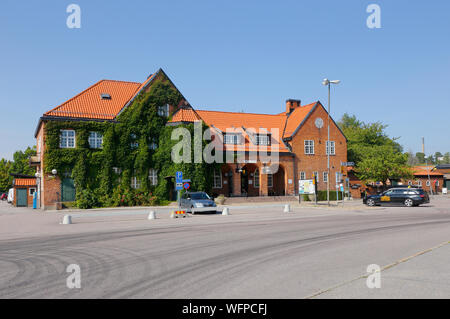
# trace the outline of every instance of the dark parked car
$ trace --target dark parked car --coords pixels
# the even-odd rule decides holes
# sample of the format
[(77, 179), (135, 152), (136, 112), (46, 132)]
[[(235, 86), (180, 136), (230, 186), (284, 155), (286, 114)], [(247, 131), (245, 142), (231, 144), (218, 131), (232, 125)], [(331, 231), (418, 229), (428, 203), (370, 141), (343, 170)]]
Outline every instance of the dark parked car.
[(7, 200), (8, 195), (5, 193), (1, 193), (0, 196), (0, 200), (4, 201)]
[(392, 188), (381, 193), (376, 195), (369, 195), (364, 198), (363, 203), (369, 206), (382, 205), (403, 205), (408, 207), (417, 206), (425, 203), (429, 203), (429, 197), (427, 192), (422, 189), (418, 188), (410, 188), (404, 187), (402, 188)]
[[(208, 207), (215, 208), (211, 210), (215, 210), (216, 205), (214, 201), (207, 193), (203, 192), (188, 192), (184, 193), (181, 199), (181, 207), (190, 209), (192, 208), (210, 208)], [(202, 212), (206, 210), (202, 209)]]

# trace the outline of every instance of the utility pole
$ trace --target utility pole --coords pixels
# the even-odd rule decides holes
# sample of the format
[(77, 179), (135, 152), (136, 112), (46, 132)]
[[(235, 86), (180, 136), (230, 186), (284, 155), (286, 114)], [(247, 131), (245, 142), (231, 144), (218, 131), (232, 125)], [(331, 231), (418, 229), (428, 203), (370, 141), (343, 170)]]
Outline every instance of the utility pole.
[(330, 205), (330, 186), (329, 188), (330, 182), (330, 151), (331, 147), (330, 142), (330, 92), (331, 84), (339, 84), (341, 80), (335, 80), (331, 81), (327, 79), (324, 79), (322, 83), (323, 85), (328, 86), (328, 115), (327, 119), (328, 123), (328, 135), (326, 144), (327, 162), (327, 203), (329, 207)]
[(434, 195), (430, 178), (428, 163), (427, 156), (426, 158), (425, 151), (425, 141), (423, 136), (422, 138), (422, 151), (424, 155), (425, 159), (426, 168), (428, 177), (428, 181), (431, 195)]

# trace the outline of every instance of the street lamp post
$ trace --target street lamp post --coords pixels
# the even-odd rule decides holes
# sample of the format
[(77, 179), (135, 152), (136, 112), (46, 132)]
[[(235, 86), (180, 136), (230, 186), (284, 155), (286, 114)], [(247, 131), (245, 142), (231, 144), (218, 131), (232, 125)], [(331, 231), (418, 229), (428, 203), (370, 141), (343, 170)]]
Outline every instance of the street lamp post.
[(339, 84), (341, 80), (333, 80), (331, 81), (327, 79), (324, 79), (322, 83), (323, 85), (328, 86), (328, 112), (327, 122), (328, 122), (327, 126), (328, 136), (326, 144), (327, 162), (327, 201), (329, 207), (330, 205), (330, 195), (329, 197), (330, 190), (330, 186), (329, 188), (330, 182), (330, 98), (331, 84)]

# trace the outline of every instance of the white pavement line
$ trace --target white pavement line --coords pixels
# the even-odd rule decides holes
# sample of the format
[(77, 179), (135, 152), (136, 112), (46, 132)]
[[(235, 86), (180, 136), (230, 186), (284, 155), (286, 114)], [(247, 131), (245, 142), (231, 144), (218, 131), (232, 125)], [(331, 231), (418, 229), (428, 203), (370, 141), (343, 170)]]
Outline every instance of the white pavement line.
[[(386, 270), (394, 267), (402, 263), (404, 263), (414, 258), (430, 252), (437, 249), (449, 244), (450, 244), (450, 241), (447, 241), (440, 244), (431, 248), (429, 248), (414, 254), (408, 257), (399, 260), (392, 263), (381, 268), (380, 273)], [(323, 294), (352, 283), (358, 280), (367, 278), (372, 274), (368, 273), (370, 274), (365, 274), (358, 277), (326, 289), (317, 292), (304, 298), (305, 299), (311, 299)]]

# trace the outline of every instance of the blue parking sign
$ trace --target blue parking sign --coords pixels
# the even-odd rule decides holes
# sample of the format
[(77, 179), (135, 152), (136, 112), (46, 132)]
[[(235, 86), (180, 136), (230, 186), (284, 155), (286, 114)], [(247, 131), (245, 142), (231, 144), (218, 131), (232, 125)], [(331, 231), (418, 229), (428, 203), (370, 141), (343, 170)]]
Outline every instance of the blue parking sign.
[(183, 181), (183, 175), (182, 171), (177, 171), (176, 174), (176, 183), (182, 183)]

